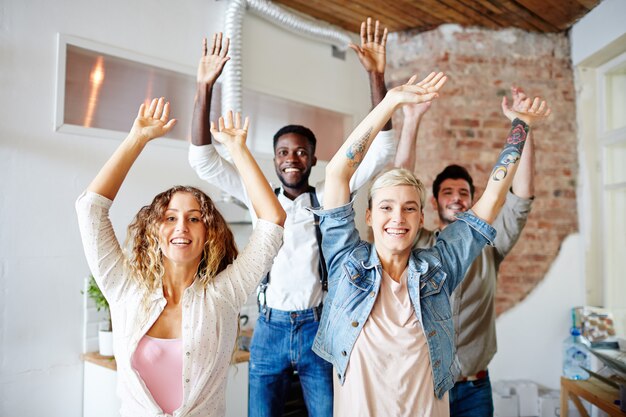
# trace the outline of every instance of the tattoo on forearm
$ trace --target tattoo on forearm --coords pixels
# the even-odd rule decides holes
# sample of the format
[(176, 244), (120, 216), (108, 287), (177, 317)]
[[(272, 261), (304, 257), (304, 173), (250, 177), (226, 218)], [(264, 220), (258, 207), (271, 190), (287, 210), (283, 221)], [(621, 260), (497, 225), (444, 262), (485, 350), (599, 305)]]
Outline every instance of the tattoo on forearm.
[(517, 117), (512, 123), (512, 127), (508, 137), (507, 138), (504, 148), (498, 158), (497, 162), (494, 167), (491, 175), (493, 180), (498, 181), (503, 180), (508, 174), (511, 165), (513, 165), (520, 159), (525, 143), (529, 129), (528, 125)]
[(370, 139), (371, 134), (373, 130), (371, 126), (364, 134), (364, 135), (348, 148), (346, 152), (346, 156), (349, 160), (348, 164), (351, 167), (357, 167), (363, 159), (365, 154), (366, 147)]

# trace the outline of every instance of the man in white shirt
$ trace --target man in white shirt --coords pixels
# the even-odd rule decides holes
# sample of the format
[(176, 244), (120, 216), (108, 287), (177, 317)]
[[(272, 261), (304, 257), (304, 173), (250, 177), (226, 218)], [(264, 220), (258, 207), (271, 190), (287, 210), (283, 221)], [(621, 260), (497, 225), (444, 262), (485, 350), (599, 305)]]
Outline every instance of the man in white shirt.
[[(282, 414), (286, 395), (294, 371), (298, 372), (309, 417), (331, 417), (333, 404), (332, 365), (314, 354), (311, 349), (320, 319), (324, 292), (325, 266), (321, 255), (319, 230), (316, 217), (306, 208), (320, 206), (323, 201), (323, 182), (317, 183), (313, 188), (309, 183), (311, 168), (318, 162), (315, 156), (316, 138), (310, 129), (297, 125), (287, 125), (274, 135), (274, 164), (281, 186), (276, 191), (279, 201), (287, 213), (283, 245), (269, 274), (259, 290), (260, 317), (256, 325), (251, 345), (249, 384), (249, 416), (278, 416)], [(211, 49), (206, 48), (198, 69), (198, 80), (192, 129), (192, 144), (189, 150), (189, 161), (199, 177), (229, 193), (251, 207), (236, 169), (218, 153), (212, 144), (208, 124), (212, 88), (227, 60), (228, 40), (222, 46), (221, 34), (214, 38)], [(377, 104), (386, 94), (384, 79), (386, 30), (380, 32), (378, 21), (373, 29), (370, 19), (362, 25), (362, 46), (353, 46), (370, 77), (373, 105)], [(355, 192), (390, 162), (395, 154), (397, 145), (390, 123), (373, 143), (370, 151), (351, 180), (351, 191)]]

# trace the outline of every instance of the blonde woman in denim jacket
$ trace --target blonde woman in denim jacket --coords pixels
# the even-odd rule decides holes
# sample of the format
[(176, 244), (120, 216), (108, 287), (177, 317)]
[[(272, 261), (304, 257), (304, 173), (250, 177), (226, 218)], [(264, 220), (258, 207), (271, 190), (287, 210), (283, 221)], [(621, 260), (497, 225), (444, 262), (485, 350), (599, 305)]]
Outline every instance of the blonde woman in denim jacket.
[(390, 90), (383, 101), (361, 122), (326, 167), (326, 194), (323, 208), (314, 212), (320, 216), (323, 239), (322, 246), (329, 273), (329, 290), (314, 347), (315, 352), (334, 366), (335, 415), (449, 416), (447, 392), (453, 385), (455, 371), (452, 314), (450, 306), (450, 295), (463, 278), (467, 268), (485, 245), (494, 242), (495, 230), (490, 226), (503, 204), (512, 181), (531, 124), (548, 116), (550, 111), (544, 101), (528, 99), (516, 109), (511, 131), (495, 165), (484, 193), (469, 212), (460, 214), (458, 219), (441, 233), (434, 248), (412, 251), (415, 236), (423, 224), (424, 185), (407, 170), (394, 168), (375, 179), (370, 191), (366, 220), (373, 230), (374, 244), (362, 241), (355, 227), (349, 184), (349, 180), (366, 153), (374, 137), (396, 108), (404, 104), (426, 102), (436, 99), (447, 78), (441, 73), (433, 73), (415, 85), (415, 76), (406, 84)]

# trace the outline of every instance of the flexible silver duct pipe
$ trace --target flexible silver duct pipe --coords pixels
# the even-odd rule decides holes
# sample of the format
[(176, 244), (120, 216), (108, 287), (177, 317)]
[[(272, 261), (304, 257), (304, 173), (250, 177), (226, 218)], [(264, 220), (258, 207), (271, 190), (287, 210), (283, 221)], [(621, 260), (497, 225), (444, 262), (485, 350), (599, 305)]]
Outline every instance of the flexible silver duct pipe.
[(230, 38), (230, 42), (229, 53), (230, 59), (224, 69), (222, 89), (222, 115), (231, 110), (238, 111), (242, 111), (242, 60), (241, 56), (242, 46), (242, 32), (243, 20), (246, 10), (247, 0), (231, 0), (225, 14), (225, 27), (224, 31), (225, 35)]
[(222, 96), (222, 114), (229, 110), (241, 111), (242, 107), (242, 34), (243, 18), (247, 7), (256, 14), (274, 23), (299, 35), (303, 35), (335, 46), (344, 52), (351, 40), (346, 33), (329, 26), (323, 26), (315, 22), (303, 18), (287, 11), (266, 0), (230, 0), (225, 16), (225, 34), (231, 40), (229, 52), (230, 60), (226, 66), (224, 72)]

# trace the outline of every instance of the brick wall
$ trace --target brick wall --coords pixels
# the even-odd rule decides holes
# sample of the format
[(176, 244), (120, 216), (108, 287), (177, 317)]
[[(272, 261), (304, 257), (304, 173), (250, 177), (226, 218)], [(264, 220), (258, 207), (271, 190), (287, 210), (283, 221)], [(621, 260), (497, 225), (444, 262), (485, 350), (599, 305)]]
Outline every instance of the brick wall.
[[(513, 84), (523, 87), (529, 95), (540, 95), (549, 100), (553, 113), (549, 120), (534, 129), (536, 152), (535, 202), (528, 222), (519, 242), (500, 268), (496, 307), (498, 315), (523, 300), (543, 278), (557, 254), (564, 238), (577, 230), (576, 179), (578, 170), (573, 75), (571, 64), (569, 41), (566, 34), (537, 34), (513, 29), (498, 31), (444, 25), (432, 31), (417, 34), (408, 32), (391, 36), (388, 43), (387, 81), (390, 86), (405, 82), (414, 73), (424, 76), (434, 69), (448, 73), (449, 80), (442, 93), (422, 122), (419, 135), (416, 172), (430, 189), (434, 178), (447, 164), (456, 163), (466, 166), (474, 178), (478, 198), (484, 189), (490, 171), (506, 137), (510, 124), (500, 111), (501, 98)], [(425, 211), (427, 228), (436, 226), (436, 214), (428, 203)], [(399, 136), (403, 117), (400, 110), (394, 116), (394, 125)]]

